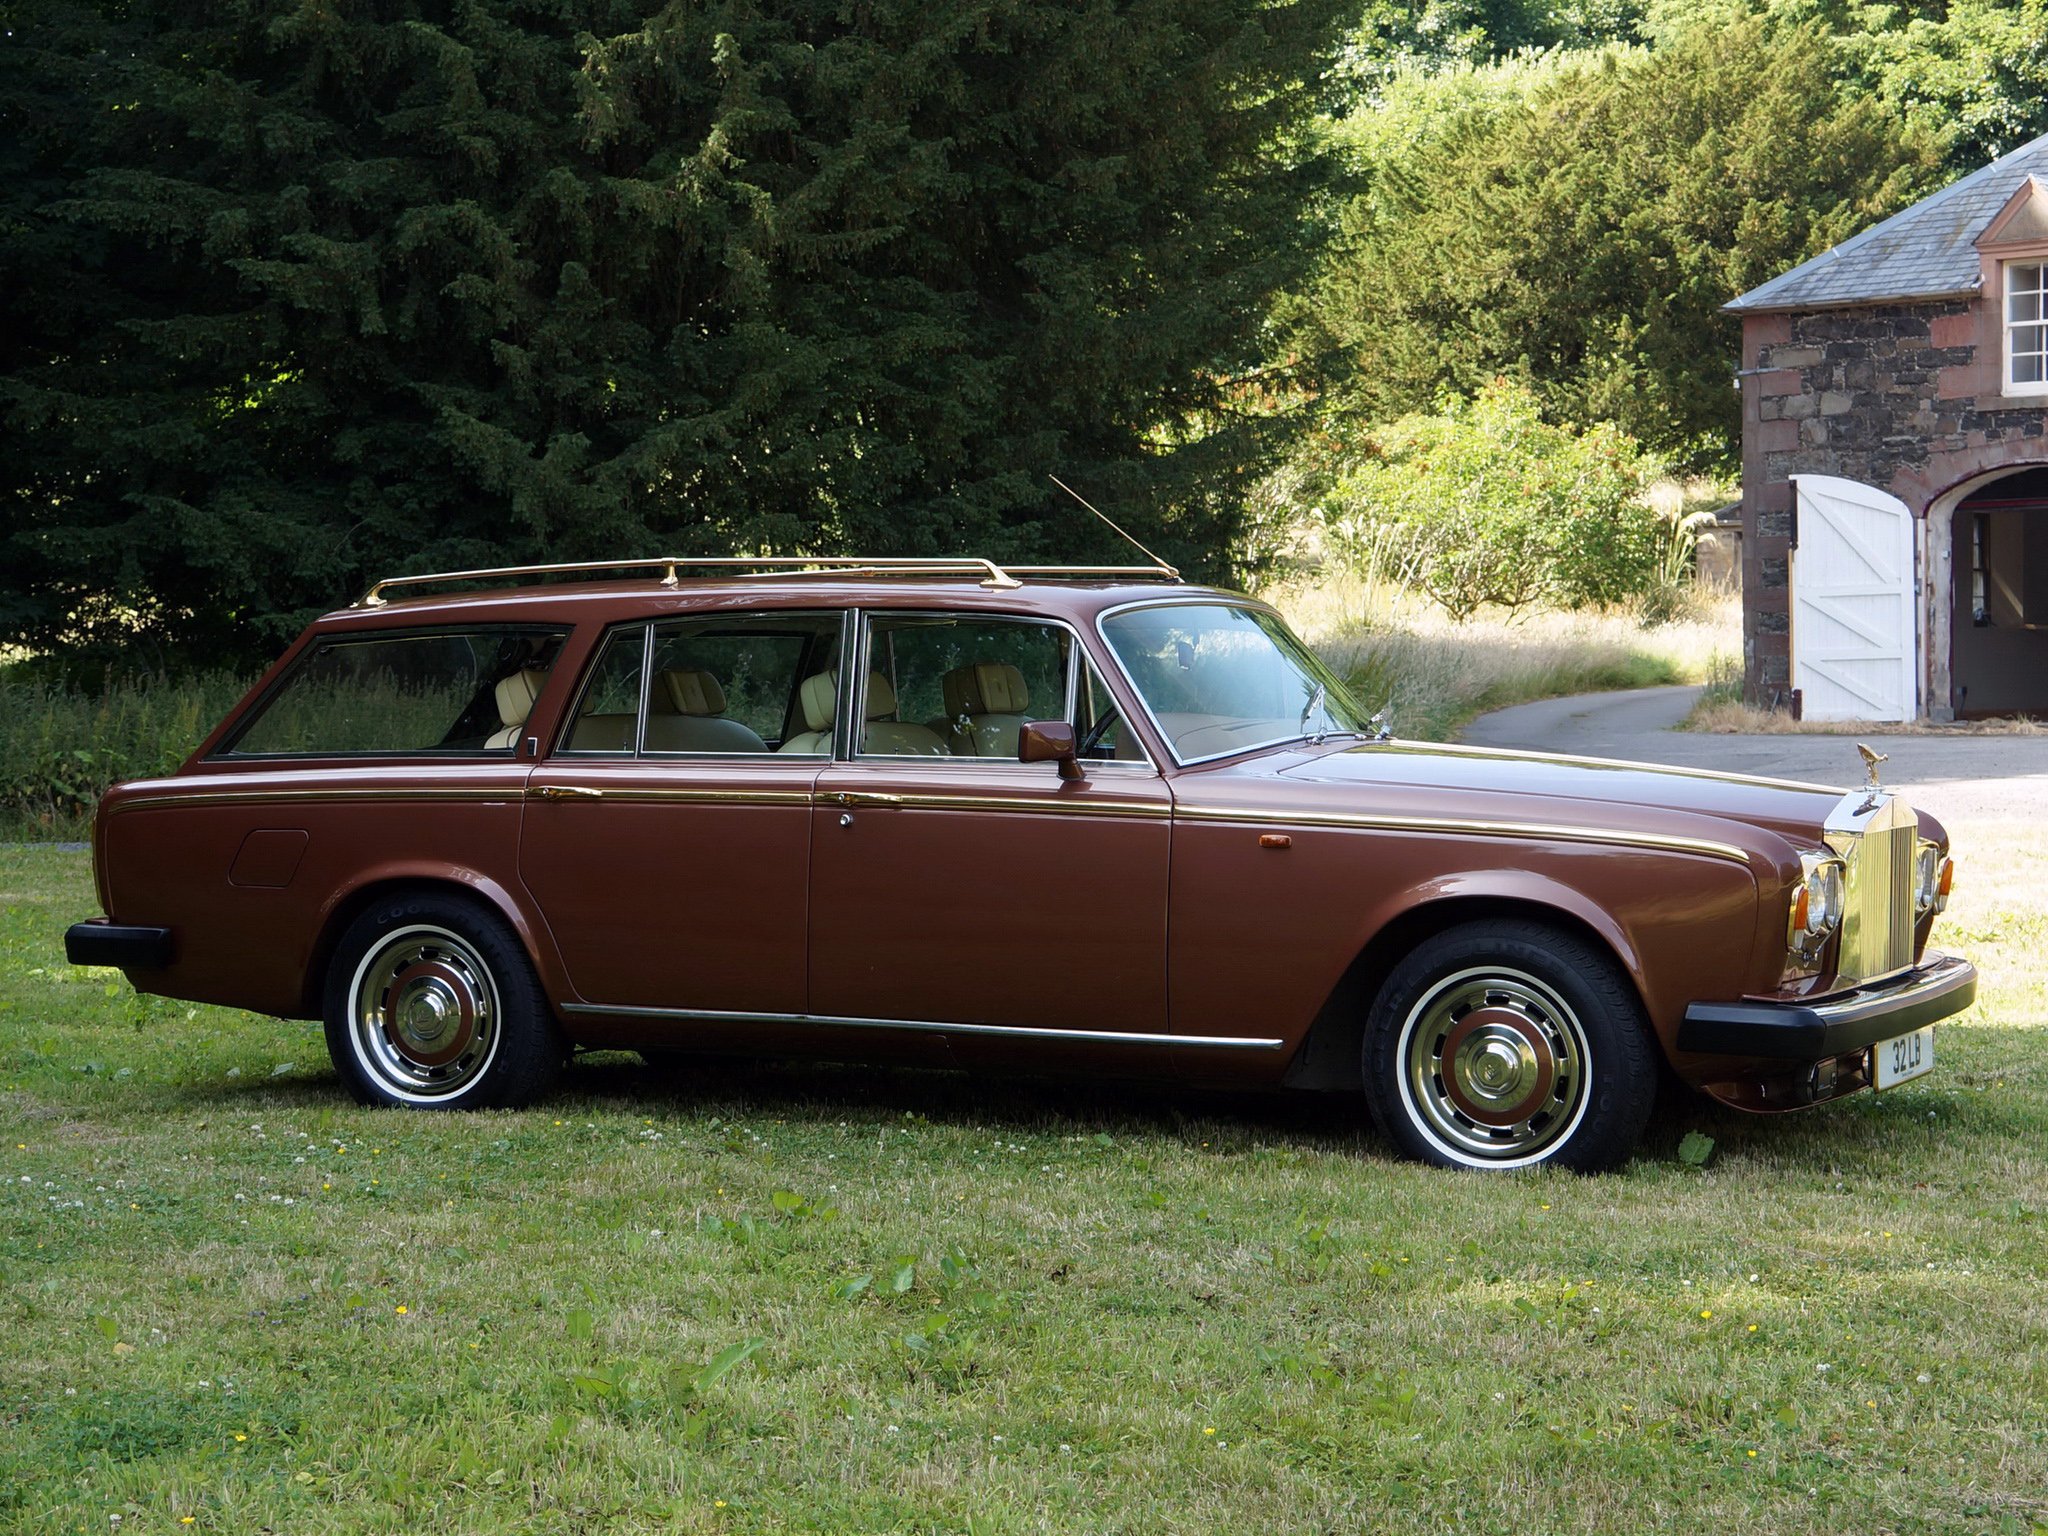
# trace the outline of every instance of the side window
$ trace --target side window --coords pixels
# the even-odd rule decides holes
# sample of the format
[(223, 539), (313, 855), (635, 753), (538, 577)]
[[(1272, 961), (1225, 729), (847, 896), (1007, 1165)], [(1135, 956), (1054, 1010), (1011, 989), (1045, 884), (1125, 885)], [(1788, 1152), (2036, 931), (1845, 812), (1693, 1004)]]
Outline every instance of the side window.
[(563, 746), (567, 751), (578, 752), (632, 753), (635, 749), (647, 631), (646, 625), (631, 625), (609, 633), (592, 666)]
[(648, 753), (782, 753), (820, 755), (830, 754), (842, 618), (838, 613), (770, 613), (697, 619), (656, 627), (644, 749)]
[(1081, 757), (1087, 760), (1145, 762), (1149, 760), (1134, 732), (1130, 730), (1117, 703), (1093, 666), (1084, 658), (1082, 662), (1082, 681), (1079, 692), (1080, 717), (1076, 724)]
[(830, 754), (842, 619), (837, 613), (771, 614), (712, 616), (652, 626), (634, 624), (610, 633), (593, 664), (564, 746), (567, 751), (659, 755), (688, 754)]
[(511, 751), (561, 649), (566, 630), (502, 626), (479, 629), (426, 631), (394, 636), (339, 636), (314, 643), (217, 753), (227, 757), (456, 754)]
[(1033, 622), (965, 615), (889, 614), (871, 618), (859, 753), (864, 756), (942, 756), (1016, 760), (1019, 727), (1027, 720), (1068, 719), (1067, 686), (1071, 637), (1062, 627)]

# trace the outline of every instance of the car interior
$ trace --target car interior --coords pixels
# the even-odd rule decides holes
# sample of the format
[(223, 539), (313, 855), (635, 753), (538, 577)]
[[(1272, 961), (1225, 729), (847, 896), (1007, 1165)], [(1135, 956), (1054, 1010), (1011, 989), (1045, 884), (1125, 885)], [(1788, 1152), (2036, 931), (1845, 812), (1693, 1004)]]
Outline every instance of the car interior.
[[(615, 631), (592, 668), (566, 743), (575, 752), (631, 753), (638, 730), (643, 659), (651, 650), (655, 663), (646, 697), (645, 752), (830, 755), (834, 747), (838, 691), (837, 620), (775, 621), (749, 616), (657, 630), (651, 643), (641, 624)], [(1016, 759), (1022, 726), (1032, 718), (1063, 718), (1071, 640), (1064, 629), (1012, 620), (980, 621), (941, 615), (907, 615), (876, 622), (871, 638), (859, 751), (866, 756)], [(1143, 759), (1117, 721), (1107, 693), (1088, 668), (1078, 707), (1087, 757)], [(506, 677), (499, 690), (502, 745), (514, 742), (544, 675)], [(1034, 699), (1049, 701), (1050, 713), (1033, 712)]]
[(235, 756), (420, 754), (510, 750), (556, 659), (568, 631), (521, 625), (389, 635), (340, 636), (318, 642), (308, 649), (214, 752)]

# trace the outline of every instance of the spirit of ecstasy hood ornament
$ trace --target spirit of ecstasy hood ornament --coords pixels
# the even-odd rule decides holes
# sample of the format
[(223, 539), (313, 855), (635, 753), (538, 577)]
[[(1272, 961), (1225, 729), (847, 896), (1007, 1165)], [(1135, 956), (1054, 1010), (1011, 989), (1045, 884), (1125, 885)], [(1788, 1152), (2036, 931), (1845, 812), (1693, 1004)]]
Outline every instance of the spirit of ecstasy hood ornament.
[(1880, 753), (1867, 744), (1858, 742), (1857, 749), (1864, 762), (1867, 776), (1867, 787), (1873, 792), (1881, 790), (1879, 775), (1879, 766), (1888, 760), (1888, 754)]

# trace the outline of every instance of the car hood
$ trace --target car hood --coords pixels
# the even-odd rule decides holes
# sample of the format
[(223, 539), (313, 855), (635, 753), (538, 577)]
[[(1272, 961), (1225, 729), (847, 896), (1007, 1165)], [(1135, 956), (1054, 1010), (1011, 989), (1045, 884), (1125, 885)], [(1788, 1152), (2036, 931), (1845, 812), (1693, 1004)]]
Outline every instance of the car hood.
[(1333, 792), (1425, 794), (1475, 815), (1498, 811), (1505, 796), (1523, 805), (1539, 799), (1558, 812), (1575, 802), (1610, 813), (1616, 809), (1699, 818), (1770, 832), (1807, 848), (1819, 842), (1823, 822), (1845, 793), (1843, 788), (1674, 768), (1660, 765), (1395, 740), (1295, 755), (1274, 774), (1280, 780), (1327, 786)]

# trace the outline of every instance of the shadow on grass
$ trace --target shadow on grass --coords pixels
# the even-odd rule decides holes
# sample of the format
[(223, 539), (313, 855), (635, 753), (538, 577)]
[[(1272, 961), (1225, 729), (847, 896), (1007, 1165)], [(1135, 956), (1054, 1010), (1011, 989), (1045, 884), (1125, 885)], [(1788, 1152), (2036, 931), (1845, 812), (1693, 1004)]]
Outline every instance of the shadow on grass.
[[(1394, 1154), (1370, 1124), (1364, 1098), (1357, 1094), (1226, 1091), (1141, 1080), (1000, 1077), (947, 1069), (703, 1056), (650, 1065), (624, 1050), (579, 1053), (552, 1096), (531, 1110), (509, 1112), (556, 1118), (580, 1112), (641, 1116), (656, 1113), (741, 1120), (768, 1116), (787, 1120), (891, 1122), (913, 1115), (934, 1126), (1041, 1134), (1123, 1133), (1168, 1136), (1211, 1143), (1211, 1151), (1246, 1151), (1274, 1145), (1333, 1153)], [(235, 1115), (357, 1109), (332, 1069), (308, 1065), (285, 1076), (189, 1080), (160, 1092), (156, 1104), (165, 1111)]]
[[(1149, 1080), (1000, 1076), (945, 1069), (705, 1056), (645, 1064), (631, 1051), (580, 1053), (551, 1100), (530, 1113), (703, 1116), (887, 1123), (909, 1116), (966, 1133), (1133, 1134), (1171, 1138), (1229, 1156), (1276, 1149), (1397, 1161), (1400, 1156), (1371, 1123), (1364, 1096), (1357, 1093), (1219, 1090)], [(1678, 1143), (1692, 1130), (1715, 1138), (1720, 1157), (1756, 1157), (1790, 1172), (1841, 1171), (1897, 1162), (1903, 1136), (2007, 1142), (2032, 1124), (2024, 1112), (1937, 1078), (1928, 1080), (1935, 1092), (1902, 1090), (1878, 1098), (1866, 1092), (1797, 1112), (1758, 1116), (1735, 1111), (1673, 1083), (1665, 1086), (1629, 1168), (1676, 1165)], [(286, 1076), (186, 1083), (166, 1096), (180, 1109), (226, 1113), (335, 1110), (354, 1108), (331, 1068)], [(2013, 1046), (2041, 1044), (2031, 1031), (1972, 1030), (1974, 1036), (2011, 1035)]]
[(769, 1114), (782, 1118), (893, 1120), (908, 1115), (966, 1131), (993, 1128), (1039, 1133), (1137, 1132), (1210, 1143), (1212, 1152), (1281, 1144), (1309, 1151), (1392, 1153), (1371, 1126), (1363, 1097), (1355, 1094), (1225, 1091), (1143, 1080), (992, 1076), (945, 1069), (750, 1060), (726, 1057), (687, 1058), (648, 1067), (628, 1052), (581, 1056), (563, 1082), (566, 1093), (626, 1114), (657, 1103), (674, 1113)]

